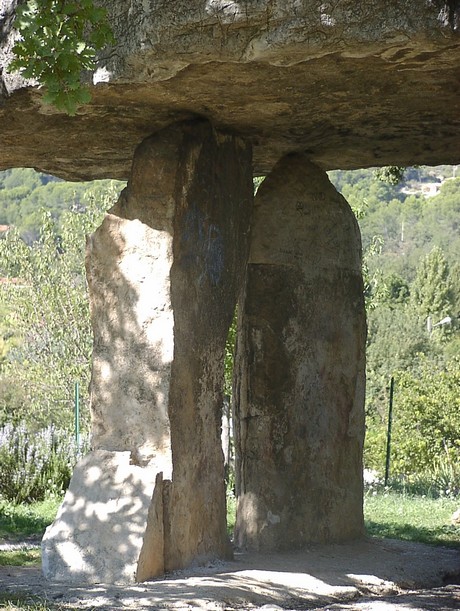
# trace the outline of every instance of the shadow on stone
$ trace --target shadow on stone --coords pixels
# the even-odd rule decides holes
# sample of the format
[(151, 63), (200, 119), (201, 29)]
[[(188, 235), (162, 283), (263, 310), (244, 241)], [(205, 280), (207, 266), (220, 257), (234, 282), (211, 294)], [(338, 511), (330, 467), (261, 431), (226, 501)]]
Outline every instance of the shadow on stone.
[(129, 184), (87, 244), (87, 270), (94, 341), (91, 387), (92, 451), (77, 467), (68, 492), (55, 523), (48, 529), (43, 541), (43, 570), (50, 579), (121, 583), (139, 581), (195, 563), (232, 556), (226, 529), (226, 505), (221, 430), (223, 398), (223, 374), (225, 343), (246, 267), (252, 200), (251, 148), (233, 135), (217, 133), (207, 121), (193, 121), (172, 126), (145, 140), (136, 150)]

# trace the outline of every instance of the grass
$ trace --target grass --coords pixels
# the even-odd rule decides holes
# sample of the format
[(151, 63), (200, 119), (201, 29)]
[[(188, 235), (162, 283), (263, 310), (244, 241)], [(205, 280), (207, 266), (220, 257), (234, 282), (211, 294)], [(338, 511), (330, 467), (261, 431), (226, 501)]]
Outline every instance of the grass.
[(460, 547), (460, 526), (451, 525), (451, 517), (455, 510), (460, 507), (460, 499), (444, 498), (433, 499), (422, 496), (415, 496), (392, 492), (385, 492), (374, 495), (366, 495), (364, 505), (365, 523), (368, 534), (383, 538), (389, 538), (455, 547)]
[(0, 566), (40, 566), (41, 558), (41, 553), (39, 548), (33, 548), (29, 549), (25, 548), (20, 550), (0, 551)]
[[(19, 541), (32, 536), (41, 537), (47, 527), (54, 519), (61, 500), (59, 497), (51, 497), (43, 501), (27, 505), (16, 505), (0, 499), (0, 542), (5, 539), (9, 542)], [(0, 566), (40, 566), (41, 558), (39, 549), (35, 548), (6, 551), (0, 549)], [(4, 607), (0, 598), (0, 608)]]
[(22, 611), (57, 611), (58, 607), (50, 607), (48, 604), (27, 592), (0, 592), (0, 609), (4, 609), (7, 611), (15, 611), (20, 609)]
[(7, 611), (73, 611), (70, 607), (60, 605), (41, 600), (38, 598), (33, 596), (28, 593), (10, 593), (0, 592), (0, 609)]
[(54, 520), (58, 508), (62, 500), (60, 497), (50, 497), (48, 499), (28, 505), (16, 505), (8, 501), (0, 500), (0, 539), (7, 538), (10, 540), (21, 539), (33, 535), (42, 536), (47, 526)]
[[(54, 520), (61, 498), (53, 497), (41, 502), (34, 503), (30, 505), (15, 505), (0, 499), (0, 541), (5, 538), (9, 541), (20, 540), (32, 536), (42, 536), (46, 527)], [(0, 610), (5, 611), (72, 611), (69, 607), (44, 601), (26, 592), (10, 592), (0, 591)], [(0, 566), (20, 566), (25, 567), (34, 566), (39, 567), (41, 562), (40, 549), (35, 548), (25, 549), (0, 552)]]
[[(368, 493), (365, 498), (365, 522), (368, 534), (383, 538), (389, 538), (433, 544), (460, 547), (460, 526), (453, 526), (450, 522), (451, 515), (460, 507), (460, 499), (442, 498), (436, 499), (393, 492), (386, 492), (373, 495)], [(17, 539), (33, 535), (42, 535), (47, 525), (53, 521), (60, 502), (60, 498), (55, 498), (27, 506), (16, 506), (0, 500), (0, 538)], [(0, 609), (7, 611), (72, 611), (69, 607), (43, 601), (26, 593), (0, 592)], [(40, 566), (40, 549), (22, 549), (0, 553), (0, 565), (17, 566)], [(228, 495), (227, 500), (227, 521), (229, 534), (234, 530), (236, 502), (233, 495)]]
[[(389, 491), (376, 494), (367, 494), (364, 503), (365, 523), (368, 534), (383, 538), (389, 538), (455, 547), (460, 547), (460, 526), (452, 526), (450, 519), (455, 510), (460, 507), (460, 499), (444, 498), (435, 499)], [(54, 520), (61, 498), (51, 498), (50, 499), (29, 505), (16, 505), (0, 500), (0, 539), (19, 540), (29, 536), (42, 536), (47, 525)], [(40, 551), (36, 549), (22, 549), (11, 551), (0, 551), (0, 566), (40, 566)], [(227, 521), (229, 535), (234, 531), (236, 502), (232, 494), (227, 496)], [(2, 603), (0, 598), (0, 608), (2, 608)]]
[(48, 604), (31, 595), (28, 593), (14, 593), (0, 592), (0, 608), (6, 611), (14, 611), (18, 610), (25, 611), (50, 611), (54, 608), (48, 606)]

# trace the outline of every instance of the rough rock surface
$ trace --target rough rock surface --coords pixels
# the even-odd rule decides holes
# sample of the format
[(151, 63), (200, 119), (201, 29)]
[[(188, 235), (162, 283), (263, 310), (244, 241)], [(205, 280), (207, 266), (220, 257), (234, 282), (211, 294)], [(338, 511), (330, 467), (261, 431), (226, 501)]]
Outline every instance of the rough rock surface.
[[(148, 515), (155, 486), (156, 472), (151, 469), (146, 469), (130, 463), (130, 452), (113, 452), (98, 450), (90, 453), (82, 459), (75, 469), (68, 489), (55, 521), (47, 530), (42, 541), (42, 552), (43, 572), (45, 577), (58, 581), (83, 583), (88, 582), (128, 583), (136, 581), (138, 565), (148, 525)], [(153, 541), (150, 553), (157, 551)]]
[(179, 165), (173, 192), (175, 197), (173, 264), (171, 271), (171, 301), (174, 312), (174, 358), (171, 369), (169, 408), (173, 465), (173, 476), (167, 504), (168, 521), (165, 525), (165, 569), (172, 570), (216, 557), (228, 557), (231, 553), (226, 528), (226, 508), (223, 453), (221, 442), (225, 344), (243, 282), (249, 247), (249, 226), (252, 213), (253, 189), (251, 170), (251, 147), (237, 137), (214, 133), (208, 122), (187, 125), (178, 144)]
[(362, 491), (362, 449), (364, 438), (364, 396), (366, 327), (361, 268), (361, 243), (358, 225), (350, 207), (329, 181), (327, 175), (303, 155), (289, 155), (281, 160), (259, 188), (255, 200), (250, 253), (244, 299), (242, 303), (237, 343), (237, 385), (235, 412), (238, 502), (235, 541), (240, 547), (264, 551), (303, 548), (307, 543), (348, 540), (363, 534)]
[[(91, 407), (93, 422), (93, 452), (89, 480), (82, 476), (86, 463), (78, 467), (63, 509), (44, 539), (45, 574), (51, 578), (117, 582), (141, 580), (212, 558), (228, 558), (231, 554), (227, 533), (223, 453), (221, 443), (224, 356), (225, 344), (247, 263), (249, 224), (253, 200), (250, 146), (237, 137), (216, 132), (207, 121), (193, 121), (172, 126), (145, 140), (137, 149), (128, 185), (97, 231), (87, 242), (87, 268), (94, 341), (94, 353), (91, 383)], [(90, 504), (99, 487), (114, 514), (87, 516), (85, 499)], [(126, 512), (118, 494), (143, 505), (139, 512)], [(132, 482), (137, 477), (148, 481), (141, 495)], [(118, 481), (118, 455), (129, 473)], [(137, 541), (131, 541), (131, 528), (137, 533)], [(118, 483), (104, 486), (107, 478)]]
[[(166, 231), (152, 227), (140, 220), (130, 220), (110, 213), (87, 243), (87, 271), (94, 342), (92, 364), (91, 393), (92, 448), (113, 451), (130, 451), (132, 463), (144, 466), (148, 464), (167, 478), (171, 476), (170, 438), (168, 408), (170, 373), (174, 347), (173, 328), (174, 324), (171, 304), (169, 275), (172, 262), (172, 235)], [(147, 205), (142, 219), (150, 213)], [(149, 179), (148, 173), (142, 184)]]
[[(127, 179), (134, 149), (144, 138), (171, 123), (196, 115), (207, 118), (222, 130), (230, 129), (253, 142), (255, 174), (267, 173), (284, 154), (295, 151), (304, 152), (323, 169), (346, 169), (389, 164), (434, 164), (458, 162), (460, 143), (459, 78), (460, 40), (459, 29), (460, 3), (456, 0), (400, 0), (394, 1), (342, 0), (338, 2), (315, 0), (192, 0), (169, 3), (159, 0), (100, 0), (108, 9), (118, 45), (101, 55), (92, 102), (81, 109), (76, 117), (68, 117), (42, 105), (39, 93), (33, 89), (16, 89), (22, 81), (3, 75), (0, 114), (0, 168), (30, 166), (76, 180), (109, 177)], [(6, 65), (11, 44), (10, 8), (16, 0), (0, 0), (0, 63)], [(5, 97), (5, 85), (11, 96)]]

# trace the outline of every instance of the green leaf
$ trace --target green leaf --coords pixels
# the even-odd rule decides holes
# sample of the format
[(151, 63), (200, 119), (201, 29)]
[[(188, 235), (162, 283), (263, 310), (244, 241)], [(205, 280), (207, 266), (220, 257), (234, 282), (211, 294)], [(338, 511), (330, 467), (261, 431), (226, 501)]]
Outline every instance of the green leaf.
[[(58, 109), (67, 111), (71, 114), (75, 114), (77, 105), (89, 101), (90, 96), (85, 87), (81, 87), (81, 72), (94, 69), (96, 51), (113, 41), (113, 35), (108, 24), (105, 10), (95, 6), (92, 0), (66, 3), (61, 0), (29, 0), (17, 8), (15, 22), (15, 26), (22, 38), (13, 47), (15, 58), (9, 67), (9, 71), (19, 71), (27, 78), (36, 78), (48, 92), (46, 96), (47, 103), (53, 103)], [(86, 92), (76, 96), (71, 93), (81, 90)], [(56, 95), (60, 87), (62, 95)]]
[(70, 2), (72, 3), (65, 3), (62, 9), (62, 12), (67, 15), (72, 15), (72, 14), (77, 12), (78, 10), (78, 6), (76, 3)]
[(54, 105), (58, 94), (55, 91), (49, 90), (42, 95), (42, 99), (45, 104)]
[(86, 104), (90, 102), (92, 98), (91, 94), (88, 88), (80, 88), (76, 93), (76, 100), (78, 104)]

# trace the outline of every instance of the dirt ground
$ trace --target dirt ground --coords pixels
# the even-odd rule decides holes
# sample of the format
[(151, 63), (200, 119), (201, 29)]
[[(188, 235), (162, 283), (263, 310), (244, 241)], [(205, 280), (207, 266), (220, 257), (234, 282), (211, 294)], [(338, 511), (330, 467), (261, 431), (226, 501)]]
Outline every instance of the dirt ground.
[(82, 585), (46, 582), (37, 568), (0, 567), (0, 592), (27, 593), (73, 608), (105, 611), (122, 609), (151, 610), (253, 610), (276, 611), (282, 609), (301, 610), (310, 609), (360, 611), (432, 610), (443, 611), (460, 609), (460, 550), (443, 548), (399, 541), (368, 539), (357, 542), (339, 545), (313, 546), (298, 553), (263, 555), (236, 553), (233, 562), (219, 563), (175, 573), (161, 579), (130, 586), (118, 586), (98, 584)]

